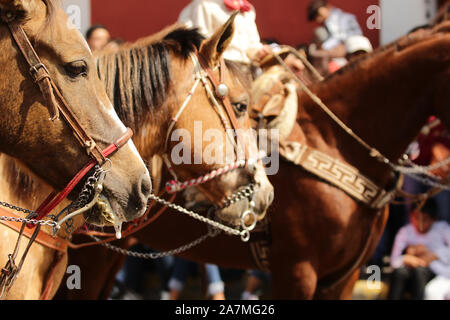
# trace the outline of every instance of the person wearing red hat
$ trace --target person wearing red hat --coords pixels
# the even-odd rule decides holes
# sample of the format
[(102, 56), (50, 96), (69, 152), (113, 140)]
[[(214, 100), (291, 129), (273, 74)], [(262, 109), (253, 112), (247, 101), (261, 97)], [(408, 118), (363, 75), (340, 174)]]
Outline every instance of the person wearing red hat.
[[(241, 12), (236, 16), (235, 23), (235, 33), (232, 41), (228, 49), (224, 54), (225, 59), (240, 63), (245, 66), (249, 66), (254, 62), (259, 62), (272, 52), (271, 46), (262, 44), (256, 23), (256, 14), (254, 6), (248, 0), (193, 0), (181, 13), (178, 22), (185, 24), (188, 27), (197, 27), (202, 34), (206, 37), (212, 36), (216, 30), (224, 24), (235, 11)], [(304, 69), (302, 62), (292, 57), (288, 57), (286, 62), (296, 71), (300, 71)]]

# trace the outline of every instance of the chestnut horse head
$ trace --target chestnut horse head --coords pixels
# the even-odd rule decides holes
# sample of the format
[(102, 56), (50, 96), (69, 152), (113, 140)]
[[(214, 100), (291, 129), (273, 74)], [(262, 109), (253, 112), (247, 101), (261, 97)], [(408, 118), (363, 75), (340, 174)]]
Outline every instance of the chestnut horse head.
[[(54, 110), (48, 92), (41, 92), (40, 87), (41, 79), (34, 83), (30, 73), (30, 67), (21, 51), (12, 37), (13, 31), (9, 29), (13, 25), (23, 29), (54, 83), (54, 90), (58, 89), (73, 115), (99, 147), (103, 149), (124, 135), (126, 129), (114, 110), (97, 75), (95, 64), (88, 46), (79, 31), (71, 25), (68, 18), (61, 8), (57, 7), (53, 0), (0, 0), (0, 49), (2, 53), (0, 59), (1, 68), (0, 79), (0, 107), (3, 115), (0, 121), (0, 151), (20, 160), (46, 182), (56, 189), (62, 189), (75, 174), (89, 162), (90, 158), (75, 136), (72, 128), (65, 119), (48, 120)], [(148, 171), (132, 142), (127, 142), (112, 158), (112, 167), (105, 177), (103, 194), (113, 209), (114, 215), (108, 210), (102, 213), (117, 222), (135, 219), (144, 213), (151, 188), (151, 182)], [(103, 224), (104, 218), (94, 219)], [(75, 191), (70, 198), (74, 199)]]
[[(258, 217), (264, 215), (273, 198), (273, 189), (258, 158), (255, 135), (250, 134), (251, 124), (247, 110), (249, 103), (249, 93), (235, 67), (230, 62), (222, 63), (222, 54), (227, 49), (234, 31), (234, 16), (209, 39), (204, 40), (198, 31), (179, 27), (171, 27), (152, 37), (143, 39), (134, 44), (126, 45), (117, 52), (100, 54), (98, 58), (99, 73), (103, 79), (109, 94), (121, 119), (135, 130), (136, 134), (134, 140), (144, 158), (150, 160), (154, 154), (167, 155), (166, 160), (179, 180), (188, 180), (204, 176), (216, 170), (221, 171), (225, 166), (241, 163), (238, 167), (199, 186), (208, 200), (217, 206), (216, 213), (224, 220), (235, 223), (243, 213), (253, 208)], [(251, 184), (255, 186), (253, 196), (223, 206), (228, 199)], [(247, 160), (238, 162), (237, 155), (245, 152), (236, 152), (236, 145), (247, 150)], [(216, 89), (224, 90), (230, 102), (228, 109)], [(231, 127), (240, 130), (239, 139), (229, 136)], [(255, 159), (253, 164), (248, 159)]]

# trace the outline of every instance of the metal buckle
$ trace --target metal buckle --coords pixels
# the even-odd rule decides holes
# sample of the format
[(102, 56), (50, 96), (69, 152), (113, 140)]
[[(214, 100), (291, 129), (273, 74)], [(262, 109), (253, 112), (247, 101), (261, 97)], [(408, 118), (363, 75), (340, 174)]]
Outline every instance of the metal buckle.
[(37, 75), (39, 69), (42, 68), (46, 71), (47, 74), (49, 74), (49, 72), (45, 65), (42, 63), (38, 63), (37, 65), (33, 66), (29, 69), (30, 74), (34, 77)]

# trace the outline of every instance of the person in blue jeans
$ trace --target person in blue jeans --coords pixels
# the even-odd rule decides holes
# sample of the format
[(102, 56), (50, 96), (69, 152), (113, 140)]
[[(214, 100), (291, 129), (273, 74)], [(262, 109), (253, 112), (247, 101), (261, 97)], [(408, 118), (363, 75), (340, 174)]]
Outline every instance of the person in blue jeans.
[(262, 282), (271, 283), (271, 275), (265, 272), (257, 270), (247, 270), (248, 276), (246, 282), (245, 289), (241, 296), (241, 300), (258, 300), (260, 299), (259, 295), (261, 294), (258, 290), (261, 286)]
[[(167, 300), (169, 295), (168, 282), (173, 270), (174, 257), (170, 256), (167, 256), (160, 259), (154, 260), (148, 260), (132, 257), (127, 257), (123, 266), (116, 277), (117, 285), (123, 289), (123, 294), (127, 294), (126, 290), (131, 289), (132, 294), (130, 296), (131, 299), (146, 298), (148, 291), (143, 280), (147, 274), (151, 272), (154, 267), (160, 276), (160, 298), (163, 300)], [(155, 253), (158, 252), (142, 244), (138, 244), (129, 250), (143, 253)], [(135, 293), (139, 296), (136, 296), (132, 293)]]
[[(178, 300), (186, 282), (188, 278), (195, 270), (199, 265), (196, 263), (192, 262), (179, 258), (175, 258), (173, 266), (173, 272), (168, 284), (170, 292), (170, 300)], [(210, 264), (205, 264), (206, 273), (207, 281), (208, 285), (207, 290), (208, 297), (213, 300), (225, 300), (224, 286), (224, 282), (222, 280), (218, 266)]]

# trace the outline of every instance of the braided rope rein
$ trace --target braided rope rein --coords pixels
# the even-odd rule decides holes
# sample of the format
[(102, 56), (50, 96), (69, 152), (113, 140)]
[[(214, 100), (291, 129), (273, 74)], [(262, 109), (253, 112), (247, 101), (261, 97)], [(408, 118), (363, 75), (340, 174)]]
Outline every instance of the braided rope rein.
[(202, 176), (183, 182), (178, 181), (174, 180), (167, 182), (166, 186), (166, 190), (169, 194), (173, 194), (184, 190), (190, 187), (197, 186), (205, 183), (215, 179), (230, 172), (240, 168), (244, 168), (248, 162), (244, 160), (240, 160), (232, 164), (229, 164), (224, 167), (214, 170)]

